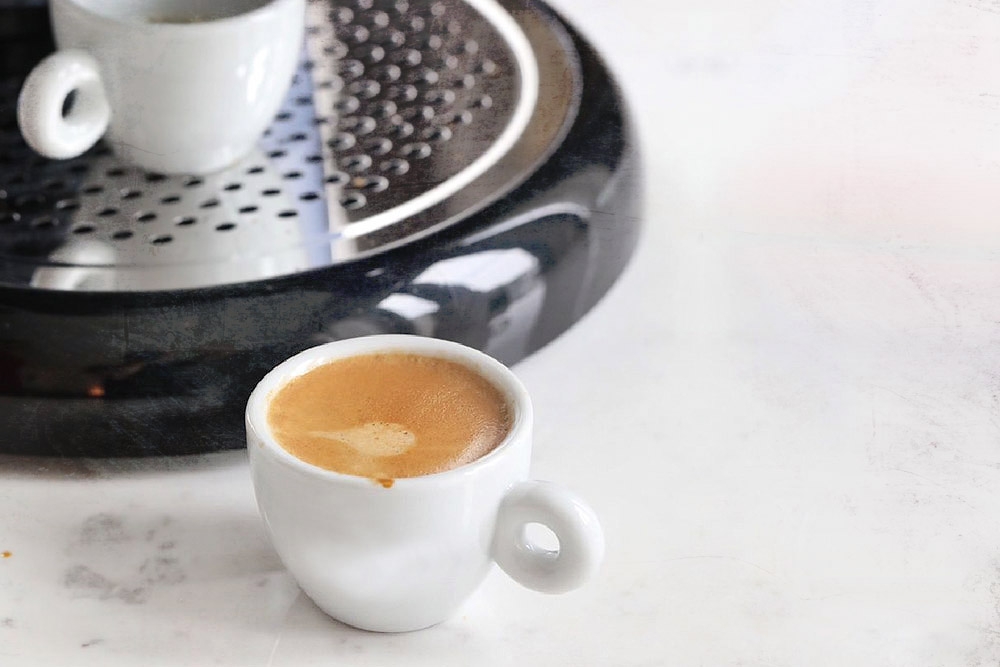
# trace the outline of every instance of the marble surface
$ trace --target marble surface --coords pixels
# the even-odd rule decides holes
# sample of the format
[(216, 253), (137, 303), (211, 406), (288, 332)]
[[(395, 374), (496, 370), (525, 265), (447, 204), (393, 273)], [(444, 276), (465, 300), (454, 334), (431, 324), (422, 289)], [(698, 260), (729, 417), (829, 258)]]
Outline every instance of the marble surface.
[(365, 634), (331, 622), (299, 593), (271, 550), (258, 519), (243, 453), (133, 462), (0, 459), (0, 658), (1, 665), (533, 665), (602, 666), (997, 665), (1000, 661), (1000, 102), (1000, 9), (993, 0), (879, 0), (639, 1), (560, 0), (559, 5), (605, 53), (634, 105), (645, 148), (649, 191), (646, 233), (634, 262), (607, 298), (566, 335), (514, 368), (534, 395), (537, 417), (534, 474), (566, 483), (593, 502), (609, 539), (606, 562), (596, 582), (564, 597), (531, 594), (495, 570), (458, 616), (434, 629), (405, 635)]

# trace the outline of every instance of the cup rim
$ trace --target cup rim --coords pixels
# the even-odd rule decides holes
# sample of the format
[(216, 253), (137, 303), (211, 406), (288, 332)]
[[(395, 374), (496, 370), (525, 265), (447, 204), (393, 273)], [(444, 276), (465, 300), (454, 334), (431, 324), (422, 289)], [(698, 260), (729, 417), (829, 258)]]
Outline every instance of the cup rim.
[(234, 15), (193, 23), (151, 23), (132, 18), (105, 14), (95, 10), (77, 0), (49, 0), (53, 4), (60, 4), (90, 19), (132, 29), (141, 29), (147, 31), (161, 31), (191, 34), (229, 28), (233, 26), (252, 21), (264, 20), (280, 10), (280, 6), (300, 3), (304, 0), (267, 0), (253, 9)]
[[(520, 379), (506, 366), (488, 354), (456, 342), (410, 334), (377, 334), (329, 342), (304, 350), (278, 364), (260, 380), (248, 398), (245, 413), (248, 451), (257, 446), (273, 459), (285, 466), (310, 476), (329, 479), (338, 483), (371, 486), (379, 484), (376, 479), (330, 470), (301, 460), (282, 448), (268, 426), (266, 409), (269, 397), (288, 381), (330, 361), (380, 352), (405, 352), (443, 358), (463, 364), (480, 374), (503, 393), (513, 411), (512, 424), (504, 439), (491, 451), (475, 460), (452, 469), (424, 475), (394, 478), (391, 486), (385, 489), (435, 483), (466, 477), (496, 464), (519, 442), (530, 437), (533, 418), (530, 396)], [(249, 437), (252, 433), (256, 438), (257, 444)]]

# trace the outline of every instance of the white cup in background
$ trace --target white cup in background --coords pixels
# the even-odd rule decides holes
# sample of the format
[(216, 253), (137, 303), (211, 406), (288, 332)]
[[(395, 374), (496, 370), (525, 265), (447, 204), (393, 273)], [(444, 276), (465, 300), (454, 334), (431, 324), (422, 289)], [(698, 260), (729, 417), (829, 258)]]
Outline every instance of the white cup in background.
[[(425, 628), (449, 618), (482, 581), (495, 561), (517, 582), (542, 592), (561, 593), (580, 586), (596, 572), (604, 550), (603, 534), (593, 510), (573, 494), (554, 483), (528, 480), (533, 410), (526, 389), (509, 369), (485, 354), (459, 344), (436, 339), (402, 335), (377, 335), (333, 342), (309, 349), (283, 362), (265, 376), (250, 396), (246, 412), (247, 446), (257, 502), (276, 552), (301, 587), (324, 612), (347, 624), (367, 630), (396, 632)], [(337, 473), (305, 463), (278, 445), (266, 421), (270, 396), (291, 379), (332, 360), (379, 352), (400, 352), (446, 358), (472, 367), (501, 391), (513, 407), (514, 419), (510, 432), (497, 448), (476, 461), (442, 473), (397, 479), (388, 489), (366, 478)], [(542, 523), (554, 532), (560, 544), (554, 552), (539, 547), (527, 539), (525, 527), (530, 523)]]
[[(153, 171), (169, 173), (208, 173), (228, 166), (250, 151), (282, 103), (297, 63), (303, 35), (304, 0), (50, 0), (50, 13), (58, 51), (41, 62), (27, 77), (18, 101), (18, 122), (27, 143), (42, 155), (60, 160), (81, 154), (103, 136), (120, 158)], [(71, 105), (66, 103), (71, 91), (75, 91)]]

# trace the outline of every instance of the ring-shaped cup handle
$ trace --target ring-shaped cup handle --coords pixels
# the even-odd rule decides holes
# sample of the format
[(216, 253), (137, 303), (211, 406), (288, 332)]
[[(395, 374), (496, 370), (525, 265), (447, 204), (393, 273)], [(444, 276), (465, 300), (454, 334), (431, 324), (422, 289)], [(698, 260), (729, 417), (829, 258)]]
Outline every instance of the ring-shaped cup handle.
[[(603, 533), (595, 513), (584, 501), (566, 489), (550, 482), (526, 481), (514, 485), (505, 496), (499, 508), (493, 544), (493, 558), (509, 576), (530, 589), (548, 593), (562, 593), (579, 587), (596, 573), (604, 554), (604, 542)], [(542, 524), (554, 533), (559, 543), (558, 550), (548, 550), (533, 544), (527, 539), (526, 526), (532, 523)]]
[[(18, 100), (17, 111), (18, 124), (28, 145), (41, 155), (56, 159), (65, 159), (80, 155), (96, 143), (107, 129), (110, 118), (110, 110), (101, 80), (97, 61), (84, 50), (69, 49), (57, 52), (47, 57), (32, 70), (22, 87)], [(67, 101), (71, 94), (76, 95), (67, 109)]]

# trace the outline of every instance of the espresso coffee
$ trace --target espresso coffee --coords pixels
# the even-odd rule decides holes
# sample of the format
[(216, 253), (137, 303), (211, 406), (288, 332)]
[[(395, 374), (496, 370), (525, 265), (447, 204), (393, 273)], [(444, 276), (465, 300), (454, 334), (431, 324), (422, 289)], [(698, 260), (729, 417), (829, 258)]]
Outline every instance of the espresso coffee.
[(486, 455), (502, 442), (511, 428), (512, 412), (504, 395), (480, 374), (465, 365), (447, 359), (416, 354), (391, 352), (356, 356), (329, 362), (287, 382), (270, 397), (267, 420), (278, 445), (304, 462), (333, 471), (370, 478), (389, 486), (394, 479), (432, 474), (456, 468)]

